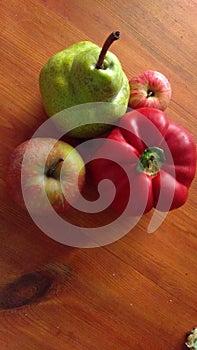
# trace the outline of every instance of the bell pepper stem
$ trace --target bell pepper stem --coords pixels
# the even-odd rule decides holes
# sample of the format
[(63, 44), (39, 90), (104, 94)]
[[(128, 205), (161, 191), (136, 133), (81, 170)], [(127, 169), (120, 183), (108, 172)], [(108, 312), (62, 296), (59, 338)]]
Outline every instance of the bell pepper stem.
[(160, 170), (162, 166), (165, 162), (165, 156), (164, 152), (161, 148), (157, 147), (150, 147), (146, 149), (145, 150), (141, 155), (139, 159), (139, 161), (137, 165), (137, 170), (138, 172), (142, 172), (148, 175), (153, 176), (157, 175), (157, 174)]

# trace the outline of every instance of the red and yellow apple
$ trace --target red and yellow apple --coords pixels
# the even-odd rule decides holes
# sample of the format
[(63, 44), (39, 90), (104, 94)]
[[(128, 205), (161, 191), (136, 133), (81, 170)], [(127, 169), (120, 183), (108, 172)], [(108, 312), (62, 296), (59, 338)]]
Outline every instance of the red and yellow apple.
[(146, 70), (138, 75), (139, 76), (134, 77), (129, 80), (130, 90), (130, 96), (128, 106), (133, 109), (144, 107), (150, 107), (162, 110), (163, 112), (167, 107), (171, 99), (172, 91), (170, 83), (168, 79), (161, 73), (157, 71), (150, 70)]
[[(28, 211), (30, 207), (31, 213), (42, 214), (46, 214), (51, 205), (59, 214), (70, 208), (70, 203), (72, 203), (77, 199), (78, 195), (82, 190), (85, 182), (85, 167), (84, 162), (78, 151), (69, 144), (65, 142), (56, 140), (52, 138), (42, 138), (38, 137), (26, 141), (19, 145), (12, 153), (10, 157), (6, 182), (11, 196), (16, 203), (24, 208), (26, 205), (24, 198), (28, 199)], [(76, 185), (76, 175), (78, 183)], [(46, 194), (48, 199), (46, 201)]]

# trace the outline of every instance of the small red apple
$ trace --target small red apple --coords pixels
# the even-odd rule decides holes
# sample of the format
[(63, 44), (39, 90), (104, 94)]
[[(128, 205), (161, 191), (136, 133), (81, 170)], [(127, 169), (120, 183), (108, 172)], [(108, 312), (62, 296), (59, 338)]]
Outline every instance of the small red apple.
[[(28, 206), (33, 214), (46, 214), (51, 204), (57, 212), (61, 213), (70, 207), (70, 203), (69, 198), (73, 204), (79, 193), (82, 189), (85, 182), (85, 167), (84, 162), (78, 151), (69, 144), (52, 138), (40, 138), (38, 137), (24, 142), (17, 147), (10, 156), (7, 177), (6, 181), (8, 189), (14, 201), (20, 206), (25, 207), (24, 195), (28, 202)], [(78, 189), (76, 183), (76, 175), (78, 180)], [(49, 201), (46, 201), (46, 194), (47, 196)], [(63, 194), (66, 193), (66, 198)]]
[(162, 110), (163, 112), (167, 107), (171, 99), (172, 91), (170, 83), (168, 79), (161, 73), (157, 71), (150, 70), (146, 70), (137, 76), (129, 80), (130, 90), (130, 96), (128, 106), (133, 109), (144, 107), (150, 107)]

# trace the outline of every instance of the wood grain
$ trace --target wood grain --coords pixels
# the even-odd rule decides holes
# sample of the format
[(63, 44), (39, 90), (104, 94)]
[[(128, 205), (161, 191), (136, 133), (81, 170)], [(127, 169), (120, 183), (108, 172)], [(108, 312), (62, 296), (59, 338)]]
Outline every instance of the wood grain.
[[(130, 1), (126, 0), (112, 2), (105, 0), (64, 1), (46, 0), (1, 0), (1, 67), (0, 71), (1, 85), (0, 110), (0, 251), (0, 350), (59, 350), (72, 349), (77, 350), (100, 349), (135, 350), (140, 349), (177, 350), (184, 349), (185, 334), (197, 325), (197, 253), (197, 224), (196, 207), (197, 185), (196, 179), (192, 184), (186, 204), (178, 210), (170, 212), (158, 230), (152, 234), (147, 234), (147, 228), (153, 212), (148, 213), (130, 232), (121, 239), (107, 246), (91, 249), (81, 249), (64, 246), (47, 237), (33, 222), (29, 215), (17, 207), (9, 196), (5, 185), (6, 171), (10, 154), (17, 145), (31, 136), (34, 132), (47, 118), (44, 112), (38, 86), (38, 76), (41, 68), (49, 57), (73, 43), (82, 40), (91, 40), (100, 46), (111, 31), (120, 29), (121, 39), (113, 47), (113, 52), (119, 57), (128, 79), (146, 69), (158, 70), (167, 76), (172, 84), (173, 94), (172, 100), (166, 112), (171, 119), (185, 127), (197, 138), (196, 104), (197, 96), (197, 67), (196, 63), (197, 35), (196, 17), (197, 13), (197, 4), (195, 0)], [(102, 216), (77, 215), (73, 210), (69, 219), (85, 226), (98, 225), (113, 220), (113, 213), (108, 211)]]

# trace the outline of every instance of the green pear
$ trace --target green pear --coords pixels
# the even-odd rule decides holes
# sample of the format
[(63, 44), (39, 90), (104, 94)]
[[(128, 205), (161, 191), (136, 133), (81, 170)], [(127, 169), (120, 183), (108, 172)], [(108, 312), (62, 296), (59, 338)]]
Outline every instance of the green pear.
[[(78, 113), (78, 118), (82, 120), (82, 125), (69, 131), (69, 134), (74, 137), (83, 138), (95, 137), (106, 131), (111, 127), (110, 123), (119, 119), (127, 110), (130, 93), (129, 82), (116, 55), (107, 50), (113, 41), (119, 39), (120, 32), (114, 32), (109, 35), (102, 48), (89, 41), (82, 41), (74, 44), (50, 58), (41, 70), (39, 78), (39, 85), (44, 107), (46, 112), (49, 117), (53, 116), (62, 111), (71, 107), (94, 102), (108, 102), (111, 115), (106, 112), (106, 122), (104, 123), (99, 123), (98, 114), (95, 112), (91, 119), (91, 124), (86, 124), (86, 119), (83, 114)], [(65, 134), (69, 128), (68, 121), (65, 121)], [(61, 122), (59, 126), (64, 129), (64, 123), (61, 117)], [(112, 103), (116, 108), (111, 108)], [(64, 113), (64, 118), (66, 118), (66, 113)], [(109, 117), (109, 124), (106, 123), (108, 120)]]

